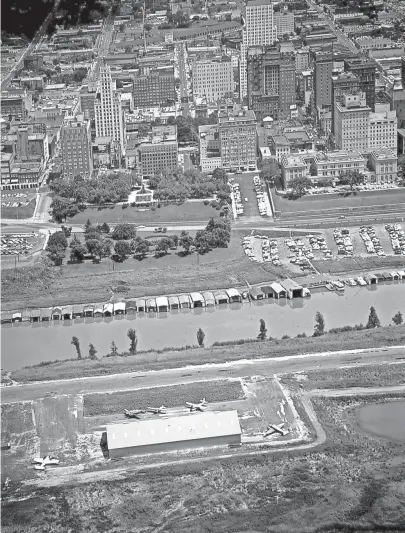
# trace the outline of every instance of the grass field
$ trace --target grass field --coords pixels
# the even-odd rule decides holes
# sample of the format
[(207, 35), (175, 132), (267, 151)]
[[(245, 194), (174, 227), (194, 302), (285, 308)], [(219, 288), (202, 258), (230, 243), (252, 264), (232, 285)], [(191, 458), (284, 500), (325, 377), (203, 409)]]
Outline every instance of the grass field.
[(382, 257), (361, 257), (345, 258), (328, 261), (312, 261), (315, 268), (322, 273), (340, 274), (360, 271), (364, 272), (388, 268), (386, 269), (394, 268), (402, 270), (405, 266), (405, 256), (392, 256)]
[(392, 443), (364, 434), (358, 430), (354, 411), (364, 403), (364, 399), (333, 399), (317, 398), (314, 402), (316, 413), (327, 434), (326, 445), (309, 453), (287, 452), (272, 456), (237, 457), (226, 461), (165, 467), (111, 479), (45, 489), (20, 486), (4, 492), (2, 502), (2, 525), (5, 531), (20, 533), (28, 531), (62, 533), (69, 530), (79, 533), (91, 531), (141, 532), (163, 531), (169, 533), (256, 533), (260, 532), (275, 533), (318, 533), (403, 532), (405, 528), (405, 463), (400, 460), (405, 452), (405, 444)]
[[(334, 369), (333, 372), (329, 370), (318, 370), (297, 374), (288, 374), (280, 376), (282, 382), (290, 388), (304, 388), (305, 390), (322, 389), (342, 389), (354, 387), (372, 387), (401, 385), (405, 383), (405, 363), (400, 363), (393, 365), (369, 365), (365, 367), (361, 367)], [(357, 358), (353, 356), (354, 361)]]
[(58, 304), (63, 305), (79, 303), (100, 302), (110, 300), (112, 293), (121, 297), (138, 297), (146, 295), (154, 296), (237, 286), (246, 286), (246, 281), (252, 284), (276, 279), (287, 271), (281, 268), (249, 262), (241, 247), (239, 234), (234, 234), (228, 249), (218, 249), (201, 256), (193, 254), (183, 258), (172, 254), (156, 259), (152, 257), (141, 261), (130, 259), (121, 263), (114, 264), (114, 273), (111, 259), (105, 259), (98, 265), (88, 262), (81, 265), (64, 265), (60, 267), (47, 268), (35, 266), (28, 269), (4, 270), (2, 274), (2, 310), (6, 310), (30, 307), (45, 307)]
[(171, 222), (198, 221), (207, 222), (209, 218), (219, 216), (219, 211), (209, 205), (206, 205), (202, 202), (189, 202), (179, 205), (172, 204), (158, 208), (154, 211), (150, 210), (144, 211), (139, 211), (138, 208), (128, 207), (123, 209), (122, 206), (110, 207), (100, 209), (96, 208), (88, 208), (73, 217), (68, 219), (69, 223), (76, 224), (85, 223), (88, 219), (93, 223), (97, 223), (130, 222), (142, 224), (147, 224), (164, 223), (170, 224)]
[(329, 209), (344, 208), (352, 208), (366, 206), (383, 205), (405, 203), (405, 188), (387, 190), (381, 191), (359, 192), (355, 195), (351, 195), (346, 197), (335, 194), (329, 194), (309, 196), (304, 196), (296, 200), (289, 200), (275, 194), (273, 194), (273, 200), (275, 204), (275, 209), (282, 212), (283, 214), (294, 213), (301, 211), (315, 211), (317, 212)]
[(373, 330), (352, 331), (333, 335), (329, 334), (319, 337), (252, 342), (239, 345), (213, 347), (209, 349), (199, 348), (181, 351), (174, 350), (162, 353), (151, 352), (125, 357), (104, 357), (97, 361), (92, 361), (88, 359), (59, 362), (44, 366), (34, 367), (28, 367), (12, 372), (12, 378), (18, 382), (41, 381), (140, 371), (155, 370), (210, 363), (221, 363), (243, 359), (253, 359), (294, 355), (306, 353), (314, 353), (385, 346), (405, 345), (405, 325), (394, 327), (383, 327)]
[(94, 416), (118, 413), (122, 413), (124, 409), (146, 409), (149, 407), (158, 407), (162, 405), (169, 407), (184, 406), (186, 401), (195, 403), (199, 403), (204, 398), (210, 403), (241, 399), (244, 395), (239, 381), (219, 380), (221, 381), (199, 382), (172, 386), (149, 388), (138, 390), (101, 394), (86, 394), (84, 397), (84, 416)]

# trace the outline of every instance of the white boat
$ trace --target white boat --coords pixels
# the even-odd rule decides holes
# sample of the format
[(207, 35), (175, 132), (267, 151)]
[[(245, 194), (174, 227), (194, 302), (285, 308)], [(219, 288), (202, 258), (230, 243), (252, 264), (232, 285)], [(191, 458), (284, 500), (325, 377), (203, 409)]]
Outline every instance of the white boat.
[(357, 284), (355, 280), (353, 278), (349, 278), (348, 281), (349, 285), (352, 286), (356, 286)]
[(357, 277), (356, 279), (357, 283), (361, 286), (366, 286), (367, 284), (367, 283), (364, 279), (363, 277)]

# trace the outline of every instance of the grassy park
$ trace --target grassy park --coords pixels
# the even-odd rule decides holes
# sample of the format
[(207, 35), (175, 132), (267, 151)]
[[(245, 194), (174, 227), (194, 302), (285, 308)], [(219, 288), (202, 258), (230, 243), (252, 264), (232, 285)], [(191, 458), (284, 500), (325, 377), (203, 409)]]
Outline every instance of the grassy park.
[(405, 188), (391, 189), (379, 191), (364, 191), (346, 196), (336, 194), (306, 195), (294, 200), (290, 200), (276, 194), (272, 195), (276, 210), (284, 214), (311, 211), (318, 213), (330, 209), (340, 209), (359, 208), (367, 206), (398, 204), (405, 203)]
[(220, 212), (211, 206), (200, 202), (188, 202), (178, 205), (175, 204), (163, 205), (160, 208), (156, 207), (154, 211), (149, 208), (144, 210), (130, 206), (125, 208), (121, 204), (113, 207), (95, 208), (88, 208), (67, 220), (69, 224), (84, 224), (88, 219), (94, 224), (106, 222), (109, 223), (127, 223), (148, 224), (190, 222), (206, 222), (209, 218), (218, 216)]

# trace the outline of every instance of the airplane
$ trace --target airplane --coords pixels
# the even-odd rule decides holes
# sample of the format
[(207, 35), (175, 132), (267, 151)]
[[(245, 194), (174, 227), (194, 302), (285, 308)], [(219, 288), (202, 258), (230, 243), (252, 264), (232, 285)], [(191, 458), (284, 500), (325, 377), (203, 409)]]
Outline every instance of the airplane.
[(156, 408), (152, 407), (148, 407), (147, 410), (149, 412), (155, 414), (165, 414), (167, 410), (167, 408), (163, 405), (160, 407)]
[(285, 423), (282, 423), (278, 425), (274, 424), (269, 424), (269, 425), (264, 433), (263, 432), (263, 437), (266, 437), (271, 435), (277, 432), (283, 436), (287, 435), (290, 431), (282, 429), (285, 425)]
[(207, 402), (205, 398), (199, 403), (186, 402), (187, 407), (190, 409), (190, 412), (195, 411), (204, 411), (207, 407), (208, 402)]
[(133, 418), (140, 419), (140, 417), (139, 415), (143, 414), (147, 411), (143, 410), (128, 410), (124, 409), (124, 415), (128, 418)]
[(34, 469), (44, 471), (46, 466), (51, 465), (55, 465), (55, 466), (59, 465), (59, 459), (53, 458), (52, 459), (49, 455), (43, 458), (39, 457), (40, 458), (35, 458), (32, 460), (32, 464), (35, 464)]

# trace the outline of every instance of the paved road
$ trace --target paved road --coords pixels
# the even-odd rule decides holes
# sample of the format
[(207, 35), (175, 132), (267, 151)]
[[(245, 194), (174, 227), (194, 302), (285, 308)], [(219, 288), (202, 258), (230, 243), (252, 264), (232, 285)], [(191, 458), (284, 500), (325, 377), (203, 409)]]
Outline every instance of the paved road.
[(338, 368), (342, 366), (393, 363), (405, 360), (405, 347), (396, 347), (365, 350), (360, 353), (353, 351), (339, 352), (311, 355), (292, 356), (268, 359), (262, 359), (239, 361), (221, 364), (214, 364), (179, 368), (159, 371), (139, 372), (106, 376), (12, 386), (2, 388), (2, 403), (33, 400), (42, 397), (49, 392), (56, 392), (60, 394), (78, 394), (86, 392), (105, 392), (119, 390), (142, 388), (224, 378), (235, 378), (253, 375), (263, 375), (270, 376), (277, 374), (305, 371), (317, 369), (327, 369)]

